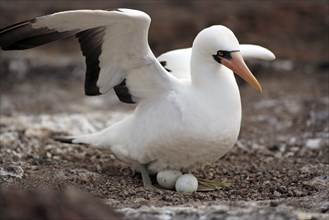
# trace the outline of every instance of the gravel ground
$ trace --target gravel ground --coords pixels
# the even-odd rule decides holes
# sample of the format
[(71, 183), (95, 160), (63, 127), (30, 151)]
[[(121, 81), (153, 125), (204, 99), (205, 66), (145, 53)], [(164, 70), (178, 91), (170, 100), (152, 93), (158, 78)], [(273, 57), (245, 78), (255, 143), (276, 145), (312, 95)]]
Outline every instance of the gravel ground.
[[(318, 30), (316, 37), (319, 41), (309, 59), (302, 53), (289, 52), (286, 47), (276, 62), (248, 62), (250, 68), (258, 77), (264, 90), (263, 94), (258, 94), (250, 87), (240, 83), (243, 108), (243, 120), (239, 141), (233, 149), (217, 162), (195, 172), (196, 177), (219, 180), (230, 184), (228, 188), (218, 191), (187, 194), (170, 191), (158, 192), (145, 191), (139, 174), (134, 172), (125, 164), (119, 161), (106, 149), (99, 149), (88, 146), (70, 145), (56, 142), (51, 137), (56, 135), (77, 134), (95, 131), (112, 124), (124, 117), (131, 112), (132, 107), (119, 103), (113, 94), (107, 97), (84, 97), (82, 88), (84, 67), (82, 57), (66, 50), (76, 49), (76, 44), (60, 51), (59, 44), (35, 50), (20, 52), (1, 52), (0, 90), (1, 94), (0, 105), (0, 181), (1, 191), (16, 189), (50, 190), (61, 193), (70, 188), (80, 190), (99, 199), (116, 210), (123, 218), (130, 219), (217, 219), (329, 219), (329, 81), (328, 49), (323, 53), (323, 49), (318, 44), (327, 46)], [(305, 5), (292, 9), (291, 17), (308, 14), (313, 20), (319, 19), (311, 16)], [(279, 52), (280, 38), (271, 49)], [(306, 28), (312, 29), (312, 22), (304, 22)], [(285, 4), (272, 9), (281, 8), (286, 11), (288, 6)], [(1, 8), (9, 8), (10, 4), (1, 3)], [(329, 9), (324, 4), (319, 13)], [(70, 45), (71, 41), (62, 41), (64, 45)], [(298, 50), (299, 45), (297, 42), (294, 49)], [(182, 45), (176, 42), (170, 46)], [(252, 22), (251, 18), (244, 23)], [(308, 5), (312, 9), (318, 7)], [(159, 46), (157, 51), (163, 52)]]

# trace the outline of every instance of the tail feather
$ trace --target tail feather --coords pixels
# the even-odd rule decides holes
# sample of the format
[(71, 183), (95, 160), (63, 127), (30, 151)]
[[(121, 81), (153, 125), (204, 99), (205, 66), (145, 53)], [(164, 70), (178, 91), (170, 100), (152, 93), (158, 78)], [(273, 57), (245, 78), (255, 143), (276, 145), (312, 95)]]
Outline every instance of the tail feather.
[(63, 143), (74, 144), (90, 145), (95, 146), (101, 146), (102, 141), (101, 143), (102, 138), (99, 137), (99, 132), (96, 132), (96, 133), (80, 135), (78, 136), (56, 136), (52, 138), (56, 141), (58, 141)]
[(52, 139), (54, 139), (56, 141), (64, 143), (73, 144), (74, 144), (73, 140), (75, 139), (71, 137), (58, 136), (56, 137), (52, 137)]

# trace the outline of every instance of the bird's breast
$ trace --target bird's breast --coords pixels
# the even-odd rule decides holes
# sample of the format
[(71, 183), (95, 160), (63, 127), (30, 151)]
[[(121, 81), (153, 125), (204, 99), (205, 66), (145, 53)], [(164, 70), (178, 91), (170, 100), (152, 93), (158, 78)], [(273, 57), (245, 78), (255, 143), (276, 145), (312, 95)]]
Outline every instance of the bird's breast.
[(159, 133), (148, 145), (146, 153), (151, 162), (150, 166), (150, 170), (156, 172), (160, 170), (169, 168), (190, 170), (197, 166), (206, 164), (217, 160), (230, 150), (236, 141), (239, 133), (241, 120), (241, 108), (240, 97), (234, 97), (230, 99), (221, 95), (209, 97), (209, 95), (198, 91), (191, 91), (185, 94), (182, 93), (178, 95), (171, 94), (165, 105), (168, 110), (171, 109), (171, 113), (162, 112), (162, 116), (166, 115), (166, 119), (159, 127)]

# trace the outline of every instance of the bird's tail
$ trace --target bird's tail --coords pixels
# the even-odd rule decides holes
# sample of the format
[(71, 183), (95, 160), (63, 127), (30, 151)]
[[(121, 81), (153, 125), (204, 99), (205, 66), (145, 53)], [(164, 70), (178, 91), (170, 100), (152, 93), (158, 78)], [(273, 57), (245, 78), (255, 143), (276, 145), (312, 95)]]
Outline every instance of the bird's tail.
[(53, 140), (64, 143), (73, 144), (73, 142), (74, 138), (72, 137), (57, 136), (51, 138), (53, 139)]
[(101, 144), (100, 139), (98, 133), (91, 133), (93, 134), (88, 134), (76, 136), (59, 136), (51, 137), (56, 141), (58, 141), (63, 143), (74, 144), (80, 144), (96, 146), (100, 146)]

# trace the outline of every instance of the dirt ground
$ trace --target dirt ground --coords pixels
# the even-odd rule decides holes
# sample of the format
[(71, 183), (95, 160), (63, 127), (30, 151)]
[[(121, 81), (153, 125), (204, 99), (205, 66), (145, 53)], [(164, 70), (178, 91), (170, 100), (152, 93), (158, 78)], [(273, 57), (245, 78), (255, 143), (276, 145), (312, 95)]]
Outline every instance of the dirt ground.
[[(105, 202), (127, 219), (162, 219), (175, 218), (198, 219), (240, 217), (247, 219), (329, 219), (329, 98), (328, 5), (326, 1), (276, 2), (263, 3), (256, 9), (257, 2), (251, 1), (247, 4), (223, 2), (216, 9), (215, 1), (195, 2), (188, 5), (159, 1), (156, 8), (155, 3), (143, 2), (139, 4), (125, 1), (123, 7), (144, 9), (154, 17), (150, 32), (150, 45), (157, 55), (168, 50), (189, 46), (198, 31), (214, 22), (231, 26), (241, 43), (255, 43), (265, 46), (274, 51), (278, 59), (273, 62), (251, 61), (247, 64), (262, 84), (263, 94), (258, 93), (244, 83), (240, 83), (243, 108), (243, 119), (239, 141), (232, 150), (214, 164), (194, 173), (198, 177), (224, 181), (230, 184), (228, 188), (218, 191), (187, 194), (169, 191), (159, 192), (146, 191), (143, 187), (140, 175), (118, 160), (107, 150), (78, 145), (71, 145), (55, 142), (51, 136), (91, 132), (112, 124), (129, 114), (133, 107), (120, 103), (113, 94), (105, 97), (83, 97), (84, 64), (76, 43), (66, 40), (33, 50), (13, 52), (1, 52), (0, 95), (0, 189), (49, 189), (59, 192), (71, 187), (81, 190)], [(118, 2), (108, 4), (102, 1), (92, 4), (86, 0), (85, 5), (69, 2), (60, 6), (53, 2), (41, 3), (28, 13), (18, 14), (13, 12), (23, 10), (28, 1), (22, 1), (20, 6), (14, 7), (12, 1), (1, 1), (1, 27), (50, 12), (76, 8), (118, 8)], [(174, 23), (174, 12), (180, 15)]]

